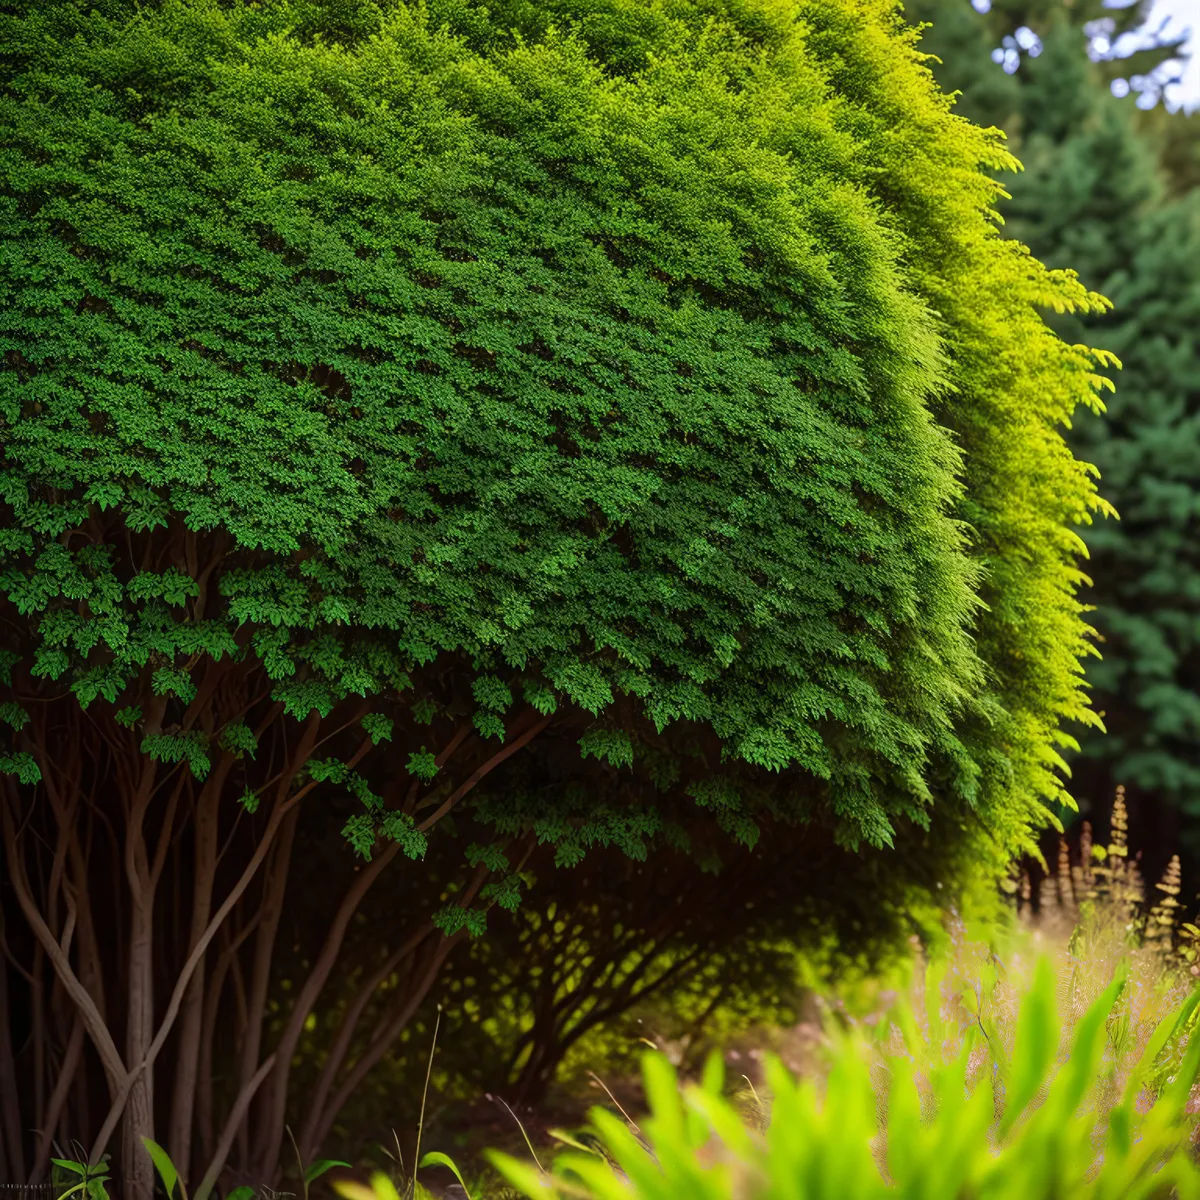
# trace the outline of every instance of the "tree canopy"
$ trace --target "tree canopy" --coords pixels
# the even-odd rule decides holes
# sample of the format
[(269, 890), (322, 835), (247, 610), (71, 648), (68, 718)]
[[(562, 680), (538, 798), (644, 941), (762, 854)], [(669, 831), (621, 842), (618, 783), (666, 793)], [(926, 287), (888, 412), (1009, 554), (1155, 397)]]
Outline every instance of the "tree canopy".
[[(1053, 544), (1033, 551), (1064, 567), (1045, 620), (1068, 614), (1067, 660), (1083, 636), (1070, 602), (1070, 522), (1085, 516), (1092, 492), (1052, 429), (1088, 393), (1087, 356), (1047, 337), (1031, 307), (1039, 288), (1089, 302), (994, 236), (982, 210), (996, 192), (977, 168), (998, 152), (939, 103), (911, 50), (884, 64), (904, 43), (886, 6), (631, 6), (577, 21), (571, 9), (170, 3), (139, 13), (55, 4), (8, 27), (20, 62), (7, 87), (4, 454), (9, 602), (27, 617), (31, 671), (122, 709), (132, 682), (150, 669), (152, 691), (190, 704), (196, 691), (184, 661), (253, 653), (289, 713), (328, 712), (344, 695), (402, 692), (443, 655), (469, 659), (478, 730), (498, 737), (515, 694), (546, 710), (560, 698), (598, 714), (625, 698), (658, 729), (683, 720), (711, 726), (730, 760), (822, 778), (849, 837), (886, 838), (891, 815), (920, 811), (935, 759), (965, 794), (976, 772), (957, 727), (992, 689), (971, 640), (980, 573), (956, 506), (1003, 540), (1021, 506)], [(1019, 479), (985, 468), (1009, 497), (979, 495), (970, 468), (995, 453), (1021, 459), (1051, 486), (1018, 501)], [(180, 562), (129, 562), (123, 537), (178, 530)], [(970, 270), (1024, 285), (1012, 302), (964, 295)], [(148, 747), (204, 767), (210, 747), (178, 737)], [(589, 744), (618, 762), (632, 755), (627, 732), (596, 730)], [(987, 377), (992, 427), (951, 397), (981, 383)], [(1061, 708), (1076, 691), (1069, 661), (1046, 678)], [(188, 569), (187, 540), (212, 546), (212, 571)], [(1045, 400), (1022, 393), (1023, 375), (1055, 371)], [(946, 168), (971, 188), (964, 202), (931, 185)], [(883, 122), (911, 99), (917, 115), (886, 136)], [(1005, 362), (1024, 340), (1030, 369)], [(1035, 572), (991, 551), (1021, 580)]]

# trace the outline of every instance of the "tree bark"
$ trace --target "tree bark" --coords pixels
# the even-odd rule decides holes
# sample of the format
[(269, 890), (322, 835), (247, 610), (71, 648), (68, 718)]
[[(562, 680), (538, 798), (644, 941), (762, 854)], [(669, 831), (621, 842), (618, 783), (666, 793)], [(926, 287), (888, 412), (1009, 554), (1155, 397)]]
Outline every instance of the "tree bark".
[[(154, 1009), (153, 974), (154, 965), (153, 920), (154, 890), (147, 887), (132, 894), (127, 992), (127, 1007), (125, 1059), (131, 1069), (146, 1059), (153, 1034)], [(129, 1200), (151, 1200), (154, 1180), (152, 1163), (142, 1143), (142, 1137), (154, 1138), (154, 1108), (153, 1071), (141, 1070), (130, 1086), (123, 1115), (121, 1139), (123, 1183)]]
[(317, 1000), (338, 957), (348, 925), (364, 897), (381, 873), (399, 852), (400, 846), (394, 842), (358, 873), (333, 919), (320, 954), (295, 1001), (294, 1006), (275, 1053), (275, 1066), (262, 1109), (262, 1134), (256, 1159), (259, 1172), (264, 1179), (272, 1172), (281, 1152), (286, 1114), (287, 1090), (292, 1059), (306, 1020)]
[[(184, 998), (181, 1011), (168, 1142), (185, 1185), (189, 1182), (192, 1153), (192, 1138), (197, 1088), (205, 990), (205, 961), (202, 957)], [(233, 765), (234, 759), (226, 754), (216, 768), (197, 799), (194, 826), (194, 875), (188, 953), (194, 951), (210, 919), (216, 871), (219, 830), (219, 806), (224, 784)]]
[(42, 1182), (50, 1163), (54, 1129), (59, 1123), (64, 1111), (68, 1097), (81, 1061), (85, 1037), (82, 1019), (76, 1012), (70, 1037), (56, 1083), (48, 1104), (46, 1113), (40, 1118), (41, 1129), (32, 1172), (28, 1181), (35, 1184)]
[[(10, 1030), (8, 979), (8, 965), (4, 957), (0, 955), (0, 1167), (6, 1177), (16, 1181), (25, 1179), (23, 1139), (19, 1118), (21, 1107)], [(3, 934), (3, 917), (0, 913), (0, 934)]]

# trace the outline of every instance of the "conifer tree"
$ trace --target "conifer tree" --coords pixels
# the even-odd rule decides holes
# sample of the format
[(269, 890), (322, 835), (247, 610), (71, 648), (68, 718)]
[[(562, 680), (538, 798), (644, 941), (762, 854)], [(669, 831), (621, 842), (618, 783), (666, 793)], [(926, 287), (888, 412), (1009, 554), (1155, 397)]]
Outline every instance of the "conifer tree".
[[(1008, 232), (1051, 266), (1071, 266), (1116, 304), (1111, 315), (1087, 318), (1051, 317), (1067, 340), (1094, 342), (1116, 353), (1123, 363), (1104, 418), (1081, 415), (1070, 437), (1080, 455), (1099, 469), (1101, 492), (1121, 513), (1121, 521), (1101, 521), (1086, 532), (1102, 659), (1091, 662), (1087, 675), (1109, 732), (1086, 737), (1078, 769), (1081, 793), (1101, 805), (1120, 782), (1143, 802), (1161, 802), (1187, 816), (1200, 814), (1200, 632), (1200, 575), (1192, 532), (1200, 505), (1200, 350), (1195, 332), (1200, 291), (1199, 193), (1189, 189), (1188, 162), (1196, 119), (1160, 110), (1146, 115), (1110, 93), (1102, 73), (1087, 58), (1076, 22), (1061, 15), (1042, 29), (1044, 48), (1012, 77), (1016, 88), (1016, 149), (1025, 169), (1007, 184), (1012, 198), (1001, 206)], [(937, 68), (945, 83), (963, 75), (965, 56)], [(1169, 185), (1157, 166), (1165, 145), (1175, 166)], [(1195, 854), (1197, 835), (1183, 833)]]
[(992, 57), (1004, 36), (1017, 28), (1007, 21), (1002, 23), (978, 13), (969, 0), (905, 0), (904, 11), (911, 22), (925, 24), (919, 47), (934, 58), (930, 64), (943, 91), (959, 94), (954, 111), (984, 127), (995, 126), (1011, 134), (1020, 117), (1020, 80), (1000, 68)]
[(1120, 522), (1100, 522), (1086, 534), (1103, 658), (1088, 669), (1109, 734), (1086, 738), (1084, 773), (1088, 791), (1098, 801), (1118, 783), (1194, 815), (1200, 811), (1196, 797), (1200, 774), (1200, 633), (1200, 563), (1189, 536), (1200, 507), (1200, 352), (1195, 335), (1200, 261), (1195, 193), (1167, 203), (1153, 142), (1139, 132), (1133, 106), (1110, 95), (1063, 25), (1048, 35), (1043, 56), (1029, 64), (1023, 85), (1021, 157), (1026, 167), (1004, 209), (1009, 231), (1052, 265), (1072, 264), (1088, 284), (1104, 290), (1117, 306), (1109, 317), (1065, 325), (1064, 337), (1093, 340), (1118, 355), (1124, 365), (1104, 419), (1081, 416), (1071, 440), (1100, 473), (1102, 492), (1122, 514)]
[[(904, 9), (910, 21), (929, 24), (921, 46), (936, 58), (935, 75), (945, 90), (960, 93), (957, 111), (980, 124), (999, 126), (1013, 139), (1021, 136), (1023, 115), (1030, 111), (1020, 95), (1021, 84), (1028, 78), (1023, 66), (1036, 60), (1044, 50), (1044, 39), (1058, 28), (1075, 31), (1074, 48), (1081, 55), (1098, 58), (1091, 69), (1094, 77), (1106, 82), (1141, 76), (1143, 89), (1160, 99), (1162, 84), (1175, 73), (1166, 64), (1178, 57), (1185, 41), (1181, 35), (1159, 35), (1152, 18), (1153, 0), (1111, 6), (1103, 0), (992, 0), (978, 8), (971, 0), (905, 0)], [(1126, 34), (1138, 33), (1139, 47), (1131, 52)]]
[(1081, 451), (1100, 468), (1104, 493), (1120, 511), (1121, 521), (1098, 524), (1088, 535), (1103, 659), (1087, 672), (1109, 733), (1085, 740), (1084, 753), (1103, 770), (1090, 769), (1090, 790), (1098, 796), (1114, 781), (1124, 780), (1138, 797), (1168, 803), (1188, 819), (1181, 832), (1194, 859), (1200, 844), (1195, 818), (1200, 816), (1200, 551), (1194, 531), (1200, 514), (1200, 338), (1200, 192), (1192, 192), (1142, 216), (1136, 223), (1137, 243), (1129, 259), (1105, 281), (1118, 308), (1112, 326), (1087, 332), (1120, 356), (1123, 366), (1106, 421), (1081, 420), (1075, 441)]
[[(461, 821), (479, 831), (406, 935), (354, 969), (400, 996), (379, 1037), (394, 1037), (460, 935), (481, 930), (487, 905), (518, 903), (524, 857), (542, 843), (569, 866), (599, 842), (641, 857), (658, 842), (691, 846), (697, 827), (752, 843), (760, 819), (811, 825), (847, 849), (938, 836), (993, 875), (1062, 799), (1063, 723), (1091, 718), (1079, 673), (1089, 634), (1078, 597), (1078, 525), (1104, 504), (1059, 433), (1075, 409), (1097, 403), (1099, 357), (1052, 334), (1038, 309), (1101, 311), (1102, 298), (998, 235), (990, 216), (1006, 156), (991, 136), (953, 114), (888, 0), (553, 3), (368, 0), (113, 0), (95, 7), (53, 0), (5, 9), (0, 161), (0, 615), (4, 628), (0, 809), (9, 881), (3, 920), (20, 960), (32, 1058), (1, 1080), (7, 1170), (44, 1169), (53, 1132), (73, 1120), (97, 1158), (120, 1123), (124, 1196), (149, 1197), (144, 1135), (162, 1139), (200, 1200), (233, 1161), (249, 1183), (275, 1179), (289, 1111), (294, 1054), (366, 892)], [(289, 878), (294, 847), (333, 828), (360, 858), (299, 977), (278, 978), (272, 955), (300, 880)], [(233, 1057), (212, 1060), (231, 1025)]]

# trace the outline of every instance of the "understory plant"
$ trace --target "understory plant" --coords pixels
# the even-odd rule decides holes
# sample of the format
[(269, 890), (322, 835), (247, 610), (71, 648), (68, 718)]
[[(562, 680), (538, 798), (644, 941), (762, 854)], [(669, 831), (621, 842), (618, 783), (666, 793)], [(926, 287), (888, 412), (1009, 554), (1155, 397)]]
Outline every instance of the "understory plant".
[(834, 1035), (826, 1079), (796, 1079), (775, 1059), (768, 1061), (762, 1125), (725, 1098), (721, 1062), (713, 1058), (700, 1083), (681, 1088), (665, 1057), (648, 1054), (643, 1068), (649, 1114), (639, 1126), (600, 1109), (593, 1112), (594, 1149), (575, 1140), (547, 1172), (503, 1154), (492, 1157), (504, 1178), (533, 1200), (567, 1196), (599, 1200), (762, 1197), (816, 1200), (898, 1196), (915, 1200), (1134, 1200), (1200, 1196), (1200, 1174), (1187, 1153), (1192, 1089), (1200, 1066), (1200, 1039), (1191, 1038), (1169, 1077), (1158, 1071), (1176, 1039), (1189, 1028), (1200, 996), (1193, 996), (1160, 1021), (1134, 1064), (1125, 1067), (1119, 1051), (1122, 1000), (1128, 980), (1120, 973), (1088, 1008), (1064, 1044), (1053, 963), (1042, 955), (1021, 1006), (1010, 1049), (998, 1038), (972, 989), (962, 989), (958, 1014), (948, 1017), (942, 1005), (897, 1005), (874, 1037), (861, 1028)]

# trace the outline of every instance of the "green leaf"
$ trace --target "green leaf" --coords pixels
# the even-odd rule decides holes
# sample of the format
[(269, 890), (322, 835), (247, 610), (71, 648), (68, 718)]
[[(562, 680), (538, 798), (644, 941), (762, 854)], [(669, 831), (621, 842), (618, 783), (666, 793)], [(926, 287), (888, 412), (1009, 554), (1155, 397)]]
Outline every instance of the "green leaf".
[(119, 724), (131, 729), (143, 718), (143, 712), (140, 706), (126, 706), (116, 711), (113, 715), (113, 719)]
[(581, 755), (585, 759), (591, 756), (617, 767), (627, 767), (633, 765), (633, 744), (627, 732), (620, 730), (594, 730), (586, 733), (579, 739)]
[(474, 725), (483, 737), (487, 739), (495, 738), (503, 741), (505, 737), (505, 725), (503, 720), (497, 713), (481, 709), (474, 714)]
[(179, 1179), (178, 1173), (171, 1159), (164, 1149), (151, 1139), (144, 1136), (141, 1139), (148, 1152), (161, 1179), (169, 1200), (173, 1195), (175, 1187)]
[(304, 765), (304, 771), (314, 780), (318, 782), (332, 782), (336, 784), (345, 783), (349, 776), (349, 770), (341, 760), (334, 758), (327, 759), (309, 759)]
[(407, 765), (407, 772), (426, 782), (430, 781), (439, 773), (435, 755), (422, 746), (420, 751), (410, 753)]
[(1026, 1108), (1036, 1095), (1055, 1062), (1059, 1025), (1056, 1013), (1055, 978), (1051, 961), (1043, 955), (1037, 962), (1032, 985), (1022, 1002), (1016, 1027), (1005, 1106), (1000, 1125), (1000, 1136), (1004, 1137), (1024, 1113)]
[(186, 762), (192, 774), (198, 779), (205, 779), (212, 764), (208, 755), (208, 738), (202, 731), (191, 730), (173, 734), (156, 734), (144, 736), (140, 749), (154, 761), (171, 763)]
[(559, 1193), (534, 1166), (498, 1151), (488, 1151), (486, 1155), (487, 1159), (506, 1182), (528, 1197), (552, 1200)]
[(399, 812), (389, 812), (380, 820), (380, 833), (389, 840), (399, 843), (407, 857), (418, 861), (424, 857), (428, 844), (427, 834), (416, 829), (411, 815)]
[(86, 709), (95, 699), (99, 697), (110, 703), (115, 703), (126, 682), (126, 672), (117, 666), (107, 665), (96, 667), (83, 673), (71, 687), (81, 707)]
[(390, 741), (392, 737), (394, 721), (379, 714), (367, 714), (360, 722), (363, 729), (369, 736), (373, 744), (377, 745), (383, 741)]
[(94, 483), (84, 494), (84, 500), (90, 503), (96, 503), (102, 512), (118, 504), (124, 498), (124, 489), (114, 481), (106, 480)]
[(504, 713), (512, 705), (512, 694), (507, 685), (496, 676), (484, 675), (475, 679), (472, 684), (472, 693), (480, 706), (498, 713)]
[(370, 814), (364, 813), (350, 817), (341, 830), (342, 835), (356, 853), (366, 861), (370, 861), (377, 834), (375, 822)]
[(322, 1159), (311, 1164), (304, 1173), (304, 1183), (309, 1184), (330, 1170), (336, 1167), (350, 1168), (350, 1163), (339, 1160)]
[(20, 655), (13, 651), (5, 649), (0, 649), (0, 683), (6, 686), (12, 686), (12, 668), (21, 661)]
[(174, 695), (186, 704), (191, 702), (195, 697), (197, 690), (187, 671), (173, 668), (161, 668), (152, 674), (152, 689), (155, 695)]
[(218, 738), (218, 745), (223, 749), (239, 758), (246, 754), (253, 760), (257, 747), (257, 741), (253, 732), (244, 721), (236, 720), (228, 723), (222, 730)]
[(36, 761), (30, 753), (22, 751), (8, 754), (0, 754), (0, 774), (10, 774), (16, 776), (19, 782), (24, 785), (31, 785), (40, 782), (42, 774)]
[(469, 865), (473, 867), (482, 864), (488, 871), (493, 872), (507, 871), (510, 865), (508, 857), (504, 853), (502, 845), (495, 843), (484, 845), (472, 843), (465, 849), (465, 858)]
[(468, 1200), (472, 1199), (459, 1168), (446, 1154), (436, 1151), (430, 1151), (422, 1157), (418, 1164), (419, 1168), (436, 1165), (445, 1167), (451, 1171), (462, 1188)]
[(553, 691), (547, 685), (537, 680), (527, 680), (523, 686), (523, 691), (526, 701), (537, 711), (543, 715), (553, 714), (557, 708), (557, 700)]

